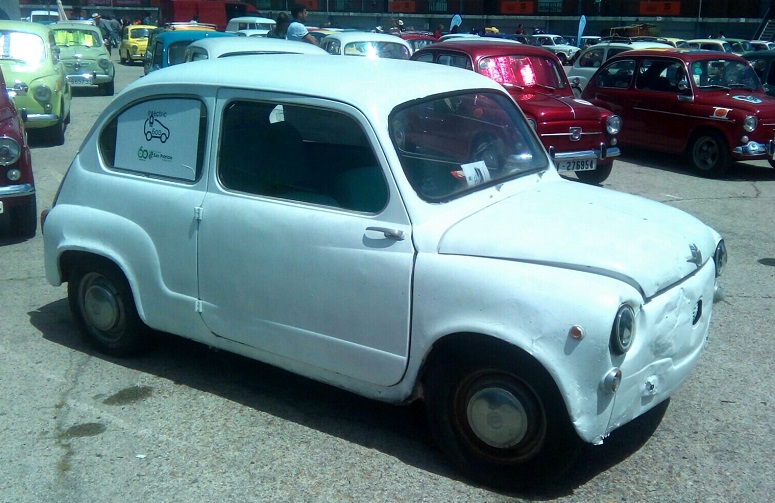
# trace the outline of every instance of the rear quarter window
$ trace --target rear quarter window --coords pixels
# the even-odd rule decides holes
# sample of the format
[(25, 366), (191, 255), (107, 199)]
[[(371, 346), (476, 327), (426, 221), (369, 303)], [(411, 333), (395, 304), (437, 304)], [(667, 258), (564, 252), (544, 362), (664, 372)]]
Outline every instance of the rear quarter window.
[(125, 109), (111, 120), (100, 133), (99, 148), (103, 161), (109, 169), (124, 171), (146, 176), (192, 182), (201, 176), (206, 128), (206, 108), (201, 101), (191, 98), (162, 98), (137, 103)]

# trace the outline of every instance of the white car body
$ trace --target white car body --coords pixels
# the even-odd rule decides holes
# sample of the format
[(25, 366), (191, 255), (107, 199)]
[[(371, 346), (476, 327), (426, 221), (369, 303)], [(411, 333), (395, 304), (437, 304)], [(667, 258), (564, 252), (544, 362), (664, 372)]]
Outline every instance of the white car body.
[(246, 30), (256, 30), (256, 33), (261, 33), (265, 35), (275, 27), (276, 23), (274, 19), (262, 17), (250, 16), (242, 16), (230, 19), (227, 24), (225, 31), (228, 32), (236, 32)]
[[(433, 377), (453, 366), (444, 356), (459, 351), (458, 358), (515, 358), (536, 369), (526, 379), (543, 377), (559, 396), (555, 411), (585, 442), (600, 443), (613, 430), (669, 398), (687, 377), (705, 348), (723, 242), (717, 233), (688, 214), (650, 200), (568, 181), (560, 177), (515, 103), (498, 84), (474, 72), (413, 62), (289, 55), (266, 55), (204, 61), (156, 71), (128, 85), (101, 114), (72, 162), (44, 224), (45, 272), (52, 286), (70, 280), (71, 307), (86, 321), (86, 333), (113, 330), (106, 312), (113, 294), (90, 269), (101, 262), (125, 279), (130, 293), (114, 299), (152, 328), (254, 358), (375, 399), (396, 403), (431, 397), (440, 386)], [(228, 115), (244, 102), (247, 110), (275, 107), (268, 120), (273, 124), (289, 122), (291, 111), (316, 119), (294, 122), (312, 138), (302, 148), (327, 147), (319, 138), (335, 142), (354, 134), (361, 142), (336, 154), (324, 149), (311, 161), (317, 174), (329, 163), (338, 166), (363, 152), (375, 177), (363, 190), (384, 189), (376, 206), (350, 211), (321, 197), (289, 195), (261, 196), (235, 187), (226, 172), (243, 163), (252, 171), (270, 152), (238, 137), (258, 128), (258, 119)], [(411, 137), (404, 113), (438, 114), (451, 120), (463, 116), (462, 103), (485, 104), (485, 96), (502, 104), (526, 143), (524, 155), (508, 159), (538, 167), (496, 184), (467, 178), (472, 167), (489, 170), (484, 161), (457, 166), (467, 188), (453, 196), (429, 200), (433, 190), (408, 163), (427, 157), (407, 154)], [(632, 347), (622, 355), (614, 352), (610, 338), (617, 313), (634, 312)], [(170, 130), (164, 145), (154, 137), (146, 143), (142, 128), (151, 116)], [(508, 412), (525, 413), (508, 391), (486, 388), (470, 400), (484, 406), (481, 393), (506, 399)], [(299, 150), (282, 145), (283, 176), (297, 169), (291, 159)], [(474, 420), (493, 444), (499, 444), (499, 428)], [(474, 109), (466, 127), (480, 128), (482, 109)], [(147, 159), (155, 159), (159, 172), (147, 174)], [(492, 421), (513, 419), (493, 409)], [(257, 65), (268, 65), (273, 71), (255, 72)], [(450, 149), (465, 138), (452, 137)], [(485, 478), (500, 467), (483, 469)]]
[(311, 44), (302, 44), (292, 41), (262, 37), (220, 37), (218, 38), (207, 38), (195, 41), (186, 47), (184, 60), (187, 62), (241, 55), (258, 54), (310, 54), (329, 55), (326, 51)]
[[(609, 58), (617, 54), (630, 50), (660, 48), (666, 49), (672, 47), (667, 44), (655, 42), (602, 42), (583, 49), (575, 60), (571, 68), (567, 73), (568, 79), (575, 88), (583, 90), (586, 85), (600, 66)], [(576, 84), (576, 79), (578, 79), (578, 84)]]
[(573, 59), (574, 55), (579, 51), (579, 47), (568, 44), (562, 36), (550, 34), (536, 34), (527, 37), (528, 42), (532, 45), (540, 46), (554, 53), (564, 65)]
[(358, 56), (370, 58), (397, 59), (409, 59), (413, 51), (411, 45), (406, 41), (395, 35), (361, 31), (344, 31), (326, 35), (318, 45), (332, 55)]

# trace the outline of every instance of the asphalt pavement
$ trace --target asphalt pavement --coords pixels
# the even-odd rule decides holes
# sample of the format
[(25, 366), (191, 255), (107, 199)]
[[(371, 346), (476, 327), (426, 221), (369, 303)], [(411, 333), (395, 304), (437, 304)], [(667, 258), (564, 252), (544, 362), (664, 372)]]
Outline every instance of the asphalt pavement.
[[(507, 495), (477, 486), (459, 476), (433, 444), (420, 407), (397, 407), (375, 402), (249, 360), (172, 337), (162, 339), (154, 351), (137, 359), (117, 360), (91, 351), (82, 341), (67, 308), (66, 287), (53, 288), (44, 280), (41, 235), (27, 241), (0, 239), (0, 502), (262, 502), (269, 501), (458, 502), (546, 501), (569, 502), (770, 502), (775, 494), (775, 355), (770, 331), (775, 325), (775, 235), (775, 172), (766, 162), (738, 163), (723, 180), (698, 178), (681, 158), (627, 149), (603, 186), (657, 200), (689, 212), (717, 229), (725, 236), (731, 257), (722, 279), (728, 297), (715, 306), (709, 346), (689, 380), (668, 404), (613, 433), (602, 446), (586, 448), (570, 471), (539, 491)], [(32, 146), (40, 210), (50, 205), (61, 178), (93, 121), (111, 100), (90, 91), (78, 91), (63, 147)], [(117, 65), (116, 91), (142, 75), (142, 67)]]

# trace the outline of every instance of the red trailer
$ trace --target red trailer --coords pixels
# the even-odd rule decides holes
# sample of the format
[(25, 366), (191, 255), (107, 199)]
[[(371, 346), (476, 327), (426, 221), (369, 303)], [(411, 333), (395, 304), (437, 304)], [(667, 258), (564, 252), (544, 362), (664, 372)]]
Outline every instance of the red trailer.
[(237, 0), (160, 0), (159, 5), (159, 25), (174, 22), (189, 22), (197, 16), (200, 23), (214, 24), (218, 31), (225, 31), (228, 20), (242, 16), (260, 16), (259, 12), (253, 5)]

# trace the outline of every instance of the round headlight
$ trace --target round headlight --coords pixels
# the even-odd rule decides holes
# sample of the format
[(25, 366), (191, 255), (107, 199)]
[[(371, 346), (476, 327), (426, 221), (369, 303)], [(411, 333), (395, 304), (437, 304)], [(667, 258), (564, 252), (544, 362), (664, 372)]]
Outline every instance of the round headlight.
[(34, 98), (38, 101), (42, 102), (46, 102), (50, 100), (52, 95), (51, 89), (45, 85), (41, 85), (36, 87), (34, 91)]
[(21, 177), (21, 173), (19, 169), (14, 168), (7, 171), (7, 177), (10, 181), (14, 182), (18, 181)]
[(622, 123), (621, 117), (617, 115), (609, 115), (606, 120), (606, 129), (609, 134), (614, 135), (619, 133), (621, 129)]
[(635, 335), (635, 313), (632, 307), (625, 304), (620, 307), (615, 317), (611, 335), (611, 349), (617, 354), (624, 354), (630, 349)]
[(535, 131), (537, 130), (537, 124), (535, 120), (531, 118), (527, 118), (527, 121), (532, 129)]
[(109, 60), (108, 59), (104, 57), (100, 57), (97, 62), (100, 68), (104, 69), (103, 70), (108, 68), (109, 64)]
[(0, 137), (0, 165), (6, 166), (14, 163), (20, 158), (20, 147), (17, 141), (12, 138), (4, 136), (5, 137)]
[(754, 131), (757, 127), (758, 125), (758, 121), (756, 117), (757, 116), (753, 116), (749, 115), (750, 116), (746, 116), (743, 122), (743, 126), (745, 130), (745, 131), (750, 132)]
[(714, 259), (716, 270), (716, 276), (720, 276), (726, 264), (727, 260), (727, 250), (723, 238), (718, 244), (714, 253)]

